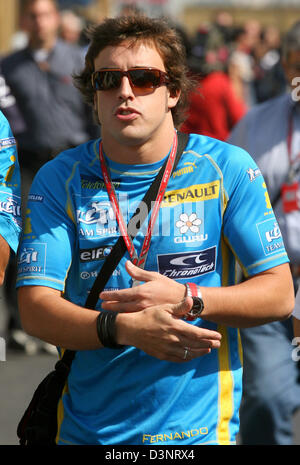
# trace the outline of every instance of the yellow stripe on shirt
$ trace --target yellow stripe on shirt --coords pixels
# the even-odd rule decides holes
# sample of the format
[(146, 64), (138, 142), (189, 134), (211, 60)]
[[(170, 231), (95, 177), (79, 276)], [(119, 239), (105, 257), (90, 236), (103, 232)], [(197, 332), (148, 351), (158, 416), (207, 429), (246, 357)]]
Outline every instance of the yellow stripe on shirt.
[[(64, 393), (65, 395), (68, 391), (68, 380), (67, 380), (63, 389), (62, 394), (60, 398), (58, 403), (57, 414), (57, 423), (58, 427), (57, 428), (56, 443), (58, 443), (60, 432), (61, 427), (64, 417), (64, 410), (63, 401)], [(65, 349), (61, 349), (61, 357), (59, 358), (62, 358), (65, 351)]]
[[(217, 430), (217, 439), (220, 444), (230, 444), (230, 421), (232, 417), (234, 409), (233, 394), (233, 388), (234, 386), (230, 360), (230, 350), (228, 328), (223, 325), (218, 325), (217, 331), (221, 333), (222, 337), (220, 350), (218, 350), (219, 368), (219, 389), (218, 408), (219, 414)], [(221, 249), (223, 266), (222, 273), (222, 285), (227, 287), (229, 279), (229, 249), (222, 236), (221, 245)]]
[(230, 352), (228, 330), (225, 326), (219, 324), (217, 331), (221, 333), (222, 337), (221, 346), (218, 351), (219, 365), (219, 400), (218, 398), (219, 406), (219, 414), (217, 430), (217, 437), (218, 443), (223, 445), (230, 444), (230, 432), (229, 428), (231, 417), (232, 419), (234, 405), (233, 404), (233, 379), (230, 364)]

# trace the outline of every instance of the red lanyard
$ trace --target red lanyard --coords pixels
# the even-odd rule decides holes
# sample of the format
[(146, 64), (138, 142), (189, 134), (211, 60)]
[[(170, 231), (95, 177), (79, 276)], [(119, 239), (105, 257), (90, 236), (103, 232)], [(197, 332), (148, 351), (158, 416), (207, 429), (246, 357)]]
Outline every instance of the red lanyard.
[(149, 250), (152, 233), (157, 216), (159, 211), (160, 205), (163, 199), (168, 182), (171, 175), (176, 155), (178, 142), (177, 137), (177, 133), (175, 132), (172, 148), (169, 156), (161, 182), (156, 198), (148, 226), (147, 233), (144, 240), (139, 258), (136, 252), (132, 239), (128, 233), (126, 225), (123, 218), (113, 184), (110, 177), (103, 153), (102, 140), (99, 145), (99, 157), (104, 181), (110, 201), (113, 207), (121, 233), (124, 239), (132, 263), (142, 268), (144, 267), (147, 255)]

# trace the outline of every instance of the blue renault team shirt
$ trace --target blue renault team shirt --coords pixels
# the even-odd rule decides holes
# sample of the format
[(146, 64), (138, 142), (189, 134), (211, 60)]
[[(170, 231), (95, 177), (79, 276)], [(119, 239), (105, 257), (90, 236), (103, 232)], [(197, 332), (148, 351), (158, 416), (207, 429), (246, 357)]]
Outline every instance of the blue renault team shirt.
[[(221, 348), (187, 363), (174, 363), (159, 360), (134, 347), (77, 352), (58, 409), (57, 444), (101, 444), (150, 445), (233, 444), (240, 426), (238, 414), (242, 390), (242, 351), (238, 330), (198, 319), (193, 324), (219, 331), (222, 335)], [(168, 184), (155, 227), (145, 269), (158, 272), (183, 284), (191, 281), (203, 286), (227, 286), (236, 283), (237, 261), (247, 276), (251, 276), (288, 261), (279, 228), (271, 206), (264, 180), (258, 168), (248, 153), (239, 148), (211, 138), (197, 135), (190, 135), (188, 144)], [(23, 239), (19, 253), (17, 286), (34, 285), (47, 286), (61, 291), (66, 299), (83, 306), (94, 281), (119, 234), (118, 225), (103, 182), (98, 154), (99, 139), (64, 152), (41, 168), (33, 183), (29, 197)], [(125, 221), (130, 218), (164, 161), (146, 165), (128, 165), (107, 161)], [(124, 267), (128, 256), (127, 251), (106, 285), (106, 289), (119, 289), (131, 287), (131, 279)], [(140, 251), (147, 226), (146, 222), (134, 240), (135, 248)], [(102, 309), (100, 300), (96, 309)]]
[(9, 123), (0, 110), (0, 234), (6, 241), (15, 253), (18, 247), (21, 230), (21, 204), (20, 181), (20, 170), (18, 160), (16, 141), (12, 133)]

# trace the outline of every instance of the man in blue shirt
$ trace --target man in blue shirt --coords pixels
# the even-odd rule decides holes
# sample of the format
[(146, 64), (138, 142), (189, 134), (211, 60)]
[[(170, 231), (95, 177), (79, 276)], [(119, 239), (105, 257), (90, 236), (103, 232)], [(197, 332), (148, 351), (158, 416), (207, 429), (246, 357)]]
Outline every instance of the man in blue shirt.
[[(136, 15), (106, 20), (91, 31), (91, 43), (86, 58), (86, 67), (76, 79), (77, 84), (93, 107), (101, 127), (102, 138), (64, 152), (40, 169), (31, 187), (18, 266), (19, 305), (24, 328), (31, 334), (58, 346), (60, 354), (66, 348), (77, 350), (58, 409), (57, 444), (234, 444), (239, 426), (238, 414), (241, 396), (242, 354), (238, 328), (286, 318), (292, 311), (294, 298), (288, 261), (263, 178), (250, 156), (243, 150), (205, 136), (191, 135), (179, 163), (172, 172), (178, 137), (175, 127), (181, 123), (190, 84), (186, 71), (183, 47), (175, 32), (163, 21)], [(85, 307), (86, 299), (107, 255), (121, 234), (128, 250), (112, 274), (93, 311)], [(133, 241), (124, 227), (165, 161), (167, 165), (150, 217), (141, 227)], [(248, 279), (245, 283), (235, 285), (237, 257)]]

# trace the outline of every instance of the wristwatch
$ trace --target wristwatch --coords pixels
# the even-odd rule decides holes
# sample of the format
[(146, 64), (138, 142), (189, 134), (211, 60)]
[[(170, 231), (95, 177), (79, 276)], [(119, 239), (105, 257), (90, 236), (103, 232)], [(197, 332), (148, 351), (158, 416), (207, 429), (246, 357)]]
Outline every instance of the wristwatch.
[(204, 309), (204, 303), (202, 298), (202, 294), (199, 286), (194, 283), (187, 283), (185, 284), (186, 288), (186, 295), (192, 297), (193, 301), (193, 306), (189, 312), (184, 316), (184, 319), (191, 321), (197, 319), (195, 318), (199, 318)]

